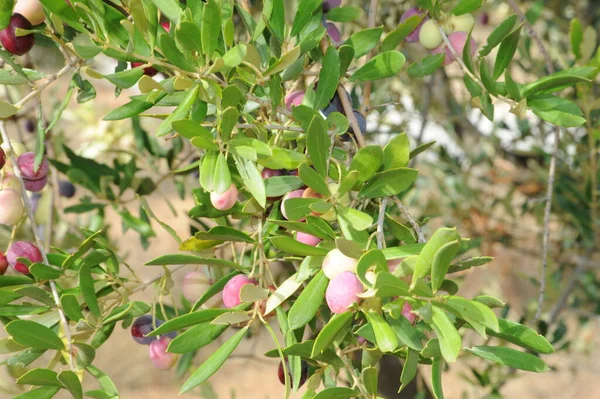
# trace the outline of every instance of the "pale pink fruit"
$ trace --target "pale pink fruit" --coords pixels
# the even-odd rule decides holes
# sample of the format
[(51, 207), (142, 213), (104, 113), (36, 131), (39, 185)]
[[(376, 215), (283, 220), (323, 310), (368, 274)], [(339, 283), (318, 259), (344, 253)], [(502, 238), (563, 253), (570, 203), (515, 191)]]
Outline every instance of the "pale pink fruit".
[(362, 284), (354, 273), (347, 271), (338, 275), (329, 282), (325, 295), (327, 304), (331, 312), (338, 314), (346, 311), (352, 304), (357, 303), (359, 299), (357, 295), (364, 291)]
[(43, 23), (45, 19), (44, 11), (40, 0), (18, 0), (14, 6), (13, 13), (18, 13), (22, 15), (33, 25), (37, 25)]
[(8, 267), (9, 266), (8, 261), (4, 253), (5, 252), (0, 251), (0, 275), (6, 274), (5, 273)]
[(405, 302), (402, 311), (402, 315), (412, 324), (413, 324), (416, 318), (416, 314), (412, 313), (412, 309), (411, 305), (407, 302)]
[(169, 337), (164, 336), (159, 339), (153, 340), (149, 345), (149, 356), (154, 366), (160, 369), (165, 370), (169, 370), (177, 363), (178, 355), (172, 353), (168, 353), (167, 350), (168, 346), (171, 341)]
[(324, 25), (326, 29), (327, 34), (329, 37), (332, 43), (336, 46), (340, 46), (342, 43), (341, 31), (338, 29), (336, 25), (330, 22), (326, 22)]
[[(419, 39), (419, 34), (422, 26), (424, 22), (428, 20), (428, 17), (425, 17), (421, 22), (405, 39), (406, 42), (411, 43), (417, 42)], [(423, 11), (415, 7), (413, 7), (408, 10), (402, 15), (400, 20), (400, 24), (407, 20), (409, 18), (415, 15), (423, 15), (424, 13)]]
[(300, 105), (304, 99), (305, 93), (304, 91), (295, 91), (285, 96), (285, 104), (287, 109), (291, 111), (292, 107)]
[(8, 226), (15, 226), (21, 219), (26, 211), (22, 201), (21, 195), (16, 191), (8, 189), (0, 190), (0, 224)]
[[(462, 57), (464, 47), (466, 43), (468, 37), (468, 33), (464, 32), (455, 32), (448, 35), (449, 41), (452, 46), (456, 52), (458, 56)], [(450, 49), (449, 49), (444, 42), (443, 44), (433, 50), (432, 49), (432, 54), (437, 54), (443, 51), (445, 52), (445, 56), (444, 65), (448, 65), (455, 61), (455, 59)], [(472, 38), (470, 42), (471, 46), (471, 56), (475, 53), (477, 46), (474, 40)]]
[(322, 266), (323, 271), (326, 277), (331, 280), (333, 279), (342, 273), (347, 272), (355, 273), (358, 260), (349, 257), (343, 254), (340, 250), (336, 248), (327, 253), (323, 261)]
[(0, 190), (12, 190), (16, 192), (20, 192), (21, 190), (21, 186), (19, 181), (17, 177), (5, 171), (4, 173), (4, 177), (2, 179), (0, 175)]
[(321, 241), (321, 239), (312, 235), (305, 233), (301, 232), (297, 232), (296, 235), (296, 240), (301, 243), (312, 246), (317, 246)]
[(225, 211), (230, 209), (234, 206), (237, 201), (238, 192), (237, 188), (233, 183), (224, 193), (220, 194), (216, 192), (212, 192), (210, 195), (211, 202), (214, 207), (218, 210)]
[(17, 271), (24, 274), (29, 274), (29, 268), (24, 264), (18, 261), (18, 258), (25, 258), (34, 263), (41, 262), (42, 258), (40, 250), (33, 244), (29, 242), (21, 241), (17, 241), (12, 244), (7, 253), (6, 256), (9, 264)]
[(284, 173), (280, 170), (272, 169), (268, 168), (264, 168), (261, 172), (261, 176), (263, 179), (267, 179), (273, 177), (281, 176)]
[(223, 303), (226, 308), (231, 308), (241, 304), (240, 293), (243, 286), (249, 284), (257, 285), (257, 281), (248, 277), (244, 275), (237, 275), (228, 281), (224, 287), (222, 293)]
[(284, 204), (286, 200), (293, 198), (302, 198), (302, 196), (305, 190), (303, 189), (298, 189), (300, 190), (295, 190), (288, 193), (284, 195), (284, 196), (281, 203), (281, 212), (284, 218), (288, 220), (289, 220), (289, 218), (286, 212)]

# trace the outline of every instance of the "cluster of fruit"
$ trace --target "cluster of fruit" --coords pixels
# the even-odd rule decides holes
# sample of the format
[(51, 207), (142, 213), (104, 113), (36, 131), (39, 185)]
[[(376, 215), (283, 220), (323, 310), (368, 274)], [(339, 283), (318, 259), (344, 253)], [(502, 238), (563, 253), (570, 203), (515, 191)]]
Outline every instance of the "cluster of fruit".
[(35, 42), (34, 34), (30, 32), (35, 25), (39, 25), (45, 21), (45, 14), (40, 0), (17, 0), (13, 10), (13, 14), (10, 19), (8, 26), (4, 29), (0, 31), (0, 42), (5, 49), (12, 54), (17, 55), (23, 55), (30, 51)]
[(148, 337), (148, 335), (165, 322), (149, 315), (145, 315), (136, 319), (131, 326), (131, 335), (136, 342), (142, 345), (148, 345), (149, 349), (149, 356), (153, 364), (158, 368), (164, 370), (170, 369), (177, 363), (178, 355), (166, 351), (171, 341), (177, 336), (177, 332), (172, 332), (156, 337)]
[[(423, 18), (421, 22), (406, 38), (406, 42), (411, 43), (418, 42), (424, 47), (432, 51), (432, 54), (445, 53), (444, 66), (456, 61), (453, 54), (444, 41), (442, 32), (447, 35), (448, 41), (458, 55), (461, 55), (466, 44), (469, 34), (475, 23), (474, 17), (469, 13), (457, 16), (452, 15), (440, 23), (435, 20), (431, 19), (421, 10), (417, 8), (411, 8), (402, 15), (400, 22), (401, 23), (414, 16), (419, 16)], [(476, 50), (476, 43), (471, 39), (471, 53), (474, 54)]]

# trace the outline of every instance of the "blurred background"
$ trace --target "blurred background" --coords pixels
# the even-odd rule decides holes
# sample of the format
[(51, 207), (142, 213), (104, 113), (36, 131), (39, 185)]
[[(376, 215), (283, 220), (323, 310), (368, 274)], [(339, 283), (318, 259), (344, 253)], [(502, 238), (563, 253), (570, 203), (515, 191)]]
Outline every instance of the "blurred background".
[[(569, 89), (562, 94), (578, 104), (590, 122), (581, 128), (562, 129), (558, 155), (555, 190), (550, 227), (550, 247), (546, 296), (541, 320), (532, 320), (537, 307), (542, 251), (543, 214), (550, 156), (553, 145), (552, 128), (531, 113), (519, 120), (504, 103), (496, 103), (493, 123), (471, 104), (463, 83), (461, 69), (455, 63), (425, 78), (411, 78), (406, 73), (374, 84), (370, 104), (364, 104), (362, 89), (349, 86), (355, 105), (367, 115), (367, 140), (383, 144), (396, 134), (407, 131), (413, 146), (436, 142), (415, 161), (420, 175), (414, 188), (403, 198), (428, 235), (441, 225), (456, 226), (463, 237), (473, 237), (478, 254), (493, 256), (495, 261), (483, 267), (471, 269), (460, 276), (459, 294), (468, 297), (486, 293), (504, 299), (503, 316), (532, 326), (548, 337), (558, 351), (543, 358), (553, 370), (544, 374), (515, 372), (469, 359), (451, 366), (444, 375), (446, 398), (600, 398), (600, 361), (600, 295), (598, 237), (597, 142), (600, 138), (598, 86)], [(88, 87), (86, 96), (73, 96), (60, 122), (52, 131), (52, 147), (56, 159), (64, 159), (63, 142), (80, 155), (111, 164), (113, 159), (127, 159), (136, 149), (136, 129), (144, 129), (151, 137), (160, 120), (142, 117), (140, 127), (127, 120), (115, 122), (101, 121), (109, 111), (127, 102), (130, 95), (140, 94), (136, 87), (115, 94), (114, 87), (92, 78), (93, 96)], [(518, 3), (547, 49), (557, 70), (587, 63), (597, 54), (600, 0), (548, 1), (523, 1)], [(108, 225), (110, 238), (142, 282), (160, 274), (163, 269), (142, 266), (147, 260), (179, 250), (174, 240), (159, 227), (141, 241), (139, 233), (122, 222), (123, 210), (139, 213), (138, 201), (106, 207), (103, 212), (80, 214), (67, 209), (91, 194), (80, 188), (73, 199), (61, 199), (55, 204), (59, 211), (53, 241), (61, 249), (77, 243), (76, 227)], [(264, 329), (248, 338), (229, 361), (203, 388), (186, 396), (204, 398), (282, 398), (284, 390), (277, 377), (278, 361), (261, 356), (273, 346)], [(128, 331), (118, 326), (100, 355), (98, 366), (110, 374), (124, 398), (176, 398), (182, 378), (176, 372), (155, 370), (148, 359), (147, 347), (134, 344)], [(190, 235), (190, 219), (185, 213), (194, 205), (189, 191), (199, 183), (191, 173), (162, 181), (147, 199), (158, 219), (167, 221), (183, 238)], [(544, 60), (532, 39), (525, 35), (510, 70), (517, 83), (530, 82), (546, 74)], [(486, 1), (475, 15), (474, 37), (481, 45), (496, 25), (514, 12), (506, 1)], [(37, 45), (22, 62), (50, 75), (62, 67), (63, 56), (52, 48)], [(25, 116), (9, 124), (10, 137), (33, 149), (38, 115), (35, 105)], [(426, 390), (395, 395), (402, 366), (391, 362), (384, 365), (381, 384), (384, 398), (428, 397)], [(403, 12), (413, 5), (414, 1), (380, 0), (379, 16), (386, 32), (395, 29)], [(67, 76), (47, 90), (42, 98), (47, 120), (64, 97), (71, 78)], [(576, 17), (585, 32), (579, 58), (573, 54), (568, 33)], [(153, 180), (168, 170), (166, 163), (148, 160), (137, 165)], [(401, 49), (411, 63), (427, 55), (418, 44), (405, 44)], [(0, 378), (0, 398), (12, 396), (14, 378), (6, 373)], [(24, 97), (27, 87), (5, 85), (0, 93), (14, 99)], [(116, 64), (100, 55), (92, 68), (105, 74), (113, 71)], [(183, 271), (172, 274), (174, 299), (180, 299)], [(361, 27), (366, 19), (338, 26), (345, 37)], [(152, 285), (136, 295), (136, 299), (152, 301), (159, 289)], [(194, 362), (199, 363), (218, 346), (214, 344), (199, 351)], [(0, 228), (0, 249), (10, 240), (10, 231)], [(190, 150), (177, 148), (175, 143), (159, 141), (160, 145), (179, 153)], [(368, 13), (369, 1), (343, 1), (361, 7)], [(258, 14), (262, 5), (257, 0), (246, 4)], [(307, 73), (300, 85), (309, 86), (315, 77)], [(478, 343), (480, 338), (468, 335), (465, 344)], [(427, 368), (415, 388), (424, 387)], [(223, 343), (231, 332), (218, 339)]]

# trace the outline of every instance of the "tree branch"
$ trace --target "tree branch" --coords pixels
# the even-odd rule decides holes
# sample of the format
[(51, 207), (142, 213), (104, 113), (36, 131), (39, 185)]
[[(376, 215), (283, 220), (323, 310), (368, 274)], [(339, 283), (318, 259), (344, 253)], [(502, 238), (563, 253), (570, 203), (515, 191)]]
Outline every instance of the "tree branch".
[(411, 225), (415, 231), (417, 235), (419, 243), (424, 243), (427, 241), (418, 222), (413, 218), (408, 209), (401, 201), (396, 195), (392, 198), (402, 213), (408, 220)]

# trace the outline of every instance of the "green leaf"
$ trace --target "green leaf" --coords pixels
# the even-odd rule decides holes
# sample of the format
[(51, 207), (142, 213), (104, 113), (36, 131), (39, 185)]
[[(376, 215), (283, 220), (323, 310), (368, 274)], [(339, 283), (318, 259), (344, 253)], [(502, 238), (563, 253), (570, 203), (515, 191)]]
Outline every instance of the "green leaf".
[(462, 340), (456, 328), (450, 320), (444, 310), (433, 306), (433, 313), (431, 326), (435, 331), (439, 340), (441, 353), (445, 360), (449, 363), (455, 362), (458, 355), (460, 353)]
[(62, 350), (65, 348), (63, 342), (58, 336), (58, 335), (47, 327), (33, 321), (23, 320), (16, 320), (7, 324), (5, 328), (8, 334), (10, 334), (15, 342), (28, 348)]
[(192, 312), (196, 311), (207, 301), (218, 293), (221, 292), (224, 287), (229, 280), (239, 273), (238, 271), (234, 271), (224, 276), (212, 284), (196, 302), (192, 308)]
[(302, 188), (304, 184), (299, 177), (295, 176), (275, 176), (265, 180), (265, 189), (267, 197), (277, 197), (282, 196), (294, 190)]
[(272, 156), (268, 158), (259, 158), (258, 163), (265, 167), (272, 169), (282, 169), (293, 170), (298, 168), (301, 164), (307, 160), (306, 156), (299, 152), (287, 149), (281, 148), (272, 148)]
[(47, 386), (57, 387), (62, 388), (63, 386), (60, 381), (57, 380), (57, 373), (51, 370), (39, 368), (37, 368), (27, 372), (17, 379), (16, 383), (20, 385)]
[(372, 285), (375, 291), (375, 295), (379, 297), (402, 296), (410, 296), (409, 287), (407, 283), (395, 276), (390, 273), (386, 272), (377, 272), (375, 283)]
[(539, 358), (533, 355), (510, 348), (505, 347), (485, 346), (477, 346), (470, 348), (466, 348), (467, 351), (479, 357), (495, 362), (499, 364), (518, 369), (534, 372), (544, 372), (549, 371), (549, 367)]
[(315, 395), (312, 399), (345, 399), (356, 398), (361, 394), (357, 391), (350, 388), (340, 387), (331, 387), (333, 388), (328, 388), (321, 391)]
[(450, 264), (454, 258), (460, 247), (460, 240), (456, 240), (446, 244), (439, 248), (434, 257), (431, 272), (431, 284), (434, 294), (440, 288), (448, 271)]
[(104, 77), (116, 86), (123, 89), (131, 87), (137, 83), (144, 73), (143, 68), (139, 67), (135, 68), (126, 70), (112, 74), (104, 75)]
[(212, 192), (214, 189), (214, 171), (216, 168), (217, 159), (220, 153), (220, 152), (216, 150), (214, 151), (207, 151), (205, 155), (202, 160), (202, 163), (200, 167), (200, 184), (202, 188), (208, 192)]
[(55, 396), (55, 394), (61, 389), (56, 387), (44, 387), (32, 390), (31, 390), (20, 395), (14, 397), (13, 399), (50, 399)]
[(519, 42), (520, 38), (520, 34), (522, 25), (514, 30), (502, 40), (496, 58), (494, 67), (493, 76), (494, 80), (499, 78), (510, 63), (518, 47)]
[(339, 82), (340, 74), (340, 62), (337, 50), (332, 46), (327, 48), (326, 53), (322, 60), (322, 64), (319, 76), (318, 84), (314, 101), (314, 108), (319, 109), (326, 108), (334, 95), (336, 93)]
[(412, 16), (408, 18), (402, 23), (394, 30), (388, 34), (386, 36), (382, 41), (381, 50), (383, 52), (395, 49), (398, 46), (404, 41), (406, 37), (416, 29), (423, 20), (424, 16), (418, 14)]
[(575, 60), (581, 58), (581, 44), (583, 40), (583, 28), (581, 23), (578, 18), (573, 18), (570, 22), (569, 31), (569, 35), (571, 46), (571, 50), (575, 56)]
[(377, 173), (368, 181), (359, 193), (359, 197), (376, 198), (396, 195), (404, 191), (409, 188), (416, 178), (418, 173), (416, 169), (406, 168), (396, 168)]
[(217, 48), (221, 30), (221, 9), (216, 0), (208, 0), (204, 5), (202, 9), (202, 17), (201, 30), (202, 34), (201, 38), (202, 48), (203, 52), (208, 59), (211, 59), (214, 52)]
[(4, 30), (9, 24), (11, 17), (13, 13), (13, 9), (15, 0), (2, 0), (0, 3), (0, 30)]
[(435, 256), (440, 249), (445, 245), (460, 238), (455, 228), (439, 228), (432, 236), (423, 248), (416, 263), (412, 281), (412, 285), (414, 286), (418, 280), (429, 275), (434, 261)]
[(316, 314), (323, 301), (326, 289), (329, 281), (321, 269), (308, 284), (294, 303), (288, 313), (288, 321), (290, 330), (295, 330), (306, 325)]
[(209, 378), (222, 366), (229, 356), (236, 348), (245, 336), (248, 331), (248, 327), (244, 327), (223, 344), (213, 353), (207, 359), (189, 378), (183, 385), (180, 391), (180, 394), (187, 392), (201, 384)]
[(181, 9), (178, 1), (174, 0), (151, 0), (157, 7), (168, 19), (172, 21), (174, 25), (178, 23), (181, 17), (182, 10)]
[(482, 3), (482, 0), (460, 0), (458, 3), (451, 11), (452, 14), (457, 16), (469, 13), (481, 7)]
[(322, 3), (322, 0), (301, 0), (298, 4), (297, 11), (292, 24), (291, 36), (295, 36), (302, 31), (311, 19), (313, 14)]
[(385, 146), (383, 152), (383, 163), (384, 169), (394, 169), (408, 166), (410, 158), (410, 145), (408, 137), (405, 133), (401, 133), (390, 140)]
[(423, 349), (422, 340), (424, 337), (423, 333), (413, 327), (409, 321), (403, 316), (398, 317), (397, 319), (386, 313), (385, 316), (386, 320), (397, 336), (401, 344), (403, 344), (416, 351), (420, 351)]
[(371, 366), (369, 367), (365, 367), (362, 371), (361, 378), (363, 381), (364, 386), (367, 392), (372, 395), (376, 395), (378, 391), (378, 368)]
[(349, 80), (363, 82), (387, 78), (397, 74), (402, 68), (406, 59), (403, 54), (394, 50), (389, 51), (378, 54), (356, 71), (352, 75)]
[(514, 344), (530, 350), (545, 354), (549, 354), (554, 352), (554, 349), (548, 340), (544, 336), (539, 334), (534, 330), (521, 324), (504, 319), (498, 317), (498, 332), (492, 330), (488, 330), (487, 333), (491, 336), (502, 339)]
[(507, 88), (507, 90), (510, 96), (514, 99), (519, 101), (523, 98), (522, 97), (520, 90), (518, 86), (514, 81), (511, 75), (509, 70), (506, 70), (504, 75), (505, 79), (505, 84)]
[(254, 243), (254, 239), (247, 234), (239, 230), (230, 227), (224, 226), (216, 226), (205, 232), (197, 232), (195, 235), (196, 238), (203, 240), (215, 240), (224, 241), (239, 242)]
[(497, 94), (497, 88), (495, 83), (495, 79), (491, 75), (489, 71), (488, 64), (486, 60), (482, 60), (480, 64), (480, 71), (481, 81), (486, 90), (493, 94)]
[(358, 178), (358, 182), (363, 182), (370, 179), (374, 175), (384, 162), (384, 152), (380, 145), (370, 145), (360, 149), (353, 158), (350, 164), (349, 171), (357, 171), (359, 175)]
[(0, 101), (0, 119), (5, 119), (10, 117), (16, 114), (18, 110), (18, 109), (8, 102)]
[(65, 313), (70, 320), (76, 322), (84, 318), (83, 314), (81, 310), (81, 307), (75, 295), (70, 294), (66, 294), (61, 296), (61, 305)]
[(95, 290), (94, 285), (95, 282), (92, 276), (91, 271), (91, 267), (84, 264), (80, 270), (79, 281), (79, 285), (84, 299), (91, 313), (97, 317), (100, 317), (101, 315)]
[(324, 248), (311, 246), (311, 245), (304, 244), (297, 241), (291, 237), (282, 235), (280, 236), (275, 236), (269, 238), (273, 246), (282, 251), (292, 254), (302, 256), (322, 256), (327, 254), (328, 250)]
[(324, 120), (319, 116), (314, 116), (307, 131), (306, 144), (307, 150), (314, 167), (321, 176), (325, 178), (328, 174), (327, 167), (327, 161), (329, 157), (329, 153), (331, 142), (327, 132), (327, 128)]
[(81, 383), (77, 375), (73, 371), (69, 370), (63, 370), (58, 374), (57, 378), (64, 386), (67, 391), (76, 399), (83, 399), (83, 391)]
[(313, 358), (318, 355), (331, 346), (338, 335), (344, 328), (348, 327), (354, 315), (352, 311), (348, 311), (343, 313), (334, 315), (322, 329), (315, 340), (314, 345), (312, 349), (311, 358)]
[(181, 44), (183, 48), (189, 51), (194, 51), (200, 53), (202, 52), (201, 31), (198, 25), (192, 22), (186, 21), (182, 21), (177, 27), (175, 32), (177, 39)]
[(169, 114), (169, 115), (159, 126), (156, 131), (156, 136), (160, 137), (164, 136), (169, 133), (173, 130), (172, 123), (177, 120), (185, 119), (197, 98), (199, 91), (199, 86), (195, 86), (193, 89), (189, 90), (186, 96), (173, 113)]
[(590, 83), (595, 74), (598, 69), (591, 67), (580, 67), (576, 68), (571, 68), (546, 76), (536, 81), (523, 86), (522, 91), (522, 96), (528, 98), (534, 95), (545, 94), (561, 90), (565, 88), (573, 86), (578, 83)]
[(444, 303), (435, 304), (450, 311), (460, 318), (469, 323), (483, 338), (487, 338), (485, 328), (487, 328), (497, 332), (499, 328), (497, 318), (492, 310), (486, 306), (476, 301), (470, 301), (464, 298), (458, 297), (449, 297)]
[(393, 352), (398, 346), (398, 338), (394, 331), (386, 321), (381, 314), (374, 311), (368, 311), (364, 313), (372, 327), (375, 337), (378, 349), (385, 353), (386, 352)]
[(216, 325), (209, 323), (203, 323), (194, 326), (188, 330), (180, 334), (171, 341), (168, 347), (168, 352), (182, 354), (195, 351), (209, 344), (217, 339), (228, 327), (227, 325)]
[(243, 308), (247, 305), (240, 305), (239, 307), (228, 309), (221, 308), (215, 309), (208, 309), (191, 312), (171, 319), (167, 321), (148, 334), (148, 336), (159, 336), (169, 332), (183, 329), (187, 327), (193, 326), (209, 322), (221, 315), (234, 310)]
[(414, 350), (408, 349), (407, 354), (402, 370), (400, 378), (401, 385), (398, 392), (400, 392), (413, 380), (416, 375), (417, 371), (419, 357), (419, 353)]
[(479, 57), (481, 58), (489, 54), (493, 48), (499, 45), (502, 41), (512, 30), (517, 20), (517, 16), (514, 14), (508, 17), (493, 30), (488, 37), (486, 45), (482, 47), (479, 53)]
[(229, 142), (232, 132), (235, 127), (239, 117), (239, 111), (234, 107), (228, 107), (222, 112), (221, 117), (219, 124), (219, 131), (221, 139), (225, 143)]
[(266, 208), (266, 195), (264, 181), (254, 162), (244, 159), (238, 156), (234, 156), (236, 166), (240, 176), (245, 186), (261, 207)]
[(231, 177), (228, 166), (227, 161), (223, 153), (219, 152), (216, 163), (214, 171), (213, 183), (214, 187), (214, 191), (219, 194), (223, 194), (230, 188), (231, 184)]
[(291, 50), (287, 53), (283, 55), (280, 59), (271, 65), (263, 74), (264, 77), (267, 77), (273, 74), (278, 73), (284, 70), (291, 65), (299, 58), (301, 54), (301, 50), (300, 46), (296, 46)]
[(410, 65), (407, 71), (410, 76), (415, 78), (427, 76), (432, 74), (443, 65), (445, 57), (445, 52), (436, 54), (425, 57), (420, 63), (414, 63)]
[(101, 370), (90, 364), (86, 369), (90, 375), (91, 374), (97, 380), (100, 385), (102, 389), (111, 395), (111, 397), (120, 396), (115, 385), (108, 375)]
[(343, 6), (341, 7), (336, 7), (329, 10), (326, 14), (327, 20), (335, 22), (351, 22), (356, 20), (360, 18), (363, 14), (361, 7), (351, 6)]
[(75, 361), (75, 364), (78, 369), (82, 370), (86, 368), (94, 361), (96, 354), (94, 347), (90, 345), (84, 343), (78, 342), (74, 342), (73, 344), (77, 349), (77, 353)]
[(171, 64), (176, 66), (186, 71), (191, 72), (195, 72), (197, 68), (195, 65), (191, 64), (179, 50), (174, 39), (170, 35), (166, 33), (162, 33), (159, 37), (159, 41), (162, 52), (163, 51), (164, 55)]
[(528, 99), (528, 105), (537, 116), (546, 121), (559, 126), (570, 127), (576, 127), (585, 123), (585, 118), (582, 117), (582, 113), (578, 106), (571, 101), (556, 96), (548, 95), (544, 95), (531, 98)]
[(33, 263), (29, 268), (30, 273), (39, 281), (48, 280), (52, 280), (60, 278), (62, 275), (62, 271), (46, 265), (42, 263)]
[(383, 32), (383, 27), (377, 27), (375, 28), (370, 28), (361, 30), (351, 35), (351, 36), (345, 44), (353, 46), (354, 51), (354, 58), (359, 58), (365, 55), (371, 51), (377, 44)]
[[(246, 59), (248, 48), (246, 44), (240, 43), (229, 50), (224, 54), (222, 58), (224, 63), (224, 68), (228, 69), (232, 69), (236, 67), (242, 63)], [(213, 72), (219, 72), (218, 71)]]
[(442, 380), (443, 364), (443, 359), (438, 357), (433, 359), (431, 380), (433, 395), (435, 399), (444, 399), (443, 390)]
[(329, 189), (325, 181), (321, 175), (320, 175), (306, 163), (303, 163), (298, 170), (298, 174), (303, 183), (320, 194), (329, 198), (330, 194)]
[(242, 271), (246, 268), (229, 260), (214, 258), (209, 258), (186, 254), (172, 254), (168, 255), (162, 255), (146, 263), (145, 265), (150, 266), (177, 265), (211, 265), (231, 268)]

